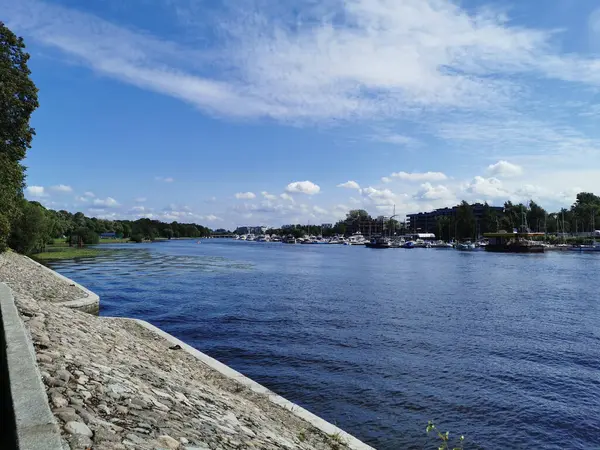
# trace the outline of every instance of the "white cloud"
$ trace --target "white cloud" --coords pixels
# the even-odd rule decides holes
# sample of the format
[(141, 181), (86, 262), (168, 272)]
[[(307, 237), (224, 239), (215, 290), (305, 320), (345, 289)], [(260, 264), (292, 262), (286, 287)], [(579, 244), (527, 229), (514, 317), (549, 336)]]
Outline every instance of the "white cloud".
[(412, 173), (402, 172), (391, 173), (391, 177), (406, 181), (415, 182), (429, 182), (442, 181), (448, 178), (444, 173), (438, 172)]
[(95, 199), (93, 200), (93, 204), (97, 206), (110, 207), (114, 207), (119, 206), (119, 204), (114, 198), (108, 197), (105, 199)]
[(146, 207), (142, 206), (135, 206), (131, 208), (131, 211), (136, 212), (144, 212), (146, 211)]
[(480, 176), (477, 176), (466, 186), (465, 191), (469, 193), (485, 197), (485, 198), (502, 199), (507, 199), (510, 195), (508, 191), (504, 188), (502, 183), (499, 179), (492, 177), (488, 178), (484, 178)]
[(392, 191), (388, 189), (384, 189), (380, 190), (370, 186), (362, 190), (363, 195), (370, 200), (373, 204), (378, 205), (393, 205), (396, 199), (396, 195)]
[(387, 177), (385, 177), (385, 176), (381, 178), (381, 181), (386, 184), (391, 182), (392, 180), (391, 178)]
[(50, 187), (50, 189), (56, 192), (67, 193), (69, 193), (73, 191), (72, 187), (67, 185), (59, 184), (61, 185), (57, 185)]
[(391, 133), (381, 133), (383, 134), (373, 135), (372, 140), (380, 142), (392, 144), (396, 145), (409, 146), (416, 146), (419, 142), (417, 139), (407, 136), (401, 134)]
[(268, 200), (276, 200), (277, 198), (277, 196), (273, 194), (269, 194), (268, 192), (264, 191), (260, 193), (262, 194), (262, 196)]
[(252, 199), (256, 198), (256, 195), (252, 192), (239, 192), (241, 193), (236, 193), (235, 196), (236, 199)]
[(344, 183), (342, 183), (337, 185), (337, 187), (351, 189), (359, 190), (361, 189), (359, 184), (357, 182), (353, 181), (348, 181)]
[(310, 195), (314, 195), (320, 193), (320, 187), (312, 182), (310, 181), (300, 181), (296, 182), (293, 182), (287, 185), (286, 190), (289, 193), (293, 193)]
[(286, 193), (282, 193), (281, 195), (280, 193), (280, 198), (286, 201), (294, 202), (294, 201), (293, 197)]
[[(48, 46), (56, 48), (97, 72), (133, 85), (183, 100), (212, 113), (234, 116), (269, 116), (281, 119), (389, 117), (425, 108), (454, 108), (483, 109), (505, 104), (517, 88), (501, 75), (526, 74), (598, 85), (600, 81), (595, 59), (558, 54), (551, 42), (557, 33), (512, 25), (506, 16), (483, 9), (472, 13), (447, 0), (363, 0), (319, 2), (304, 2), (297, 15), (274, 0), (265, 0), (258, 9), (253, 2), (236, 4), (233, 15), (215, 17), (221, 39), (205, 52), (154, 37), (148, 33), (131, 31), (91, 15), (34, 0), (0, 0), (0, 6), (10, 26)], [(227, 76), (209, 78), (203, 69), (208, 64), (223, 65)], [(190, 23), (200, 18), (180, 5), (173, 5)]]
[(135, 198), (134, 201), (138, 203), (143, 203), (147, 201), (147, 198), (143, 197), (137, 197), (139, 198)]
[(175, 181), (174, 178), (170, 177), (156, 176), (155, 179), (155, 181), (158, 181), (167, 183), (171, 183)]
[(426, 200), (451, 200), (455, 201), (456, 197), (454, 193), (447, 187), (443, 185), (439, 185), (435, 186), (428, 182), (421, 185), (420, 189), (415, 196), (416, 198)]
[(82, 194), (86, 197), (93, 198), (95, 197), (95, 194), (93, 192), (87, 191)]
[(328, 212), (327, 210), (323, 208), (318, 206), (314, 206), (313, 209), (313, 211), (319, 214), (324, 215), (328, 214)]
[(523, 170), (521, 166), (514, 164), (504, 160), (499, 160), (497, 163), (489, 165), (486, 171), (489, 176), (496, 177), (501, 177), (506, 178), (519, 176), (523, 174)]
[(44, 187), (42, 186), (38, 186), (32, 185), (34, 186), (28, 186), (25, 190), (25, 191), (29, 196), (34, 197), (45, 197), (48, 195), (45, 191)]
[(211, 214), (204, 216), (200, 216), (201, 219), (204, 220), (211, 222), (217, 221), (221, 221), (222, 219), (217, 216), (213, 214)]

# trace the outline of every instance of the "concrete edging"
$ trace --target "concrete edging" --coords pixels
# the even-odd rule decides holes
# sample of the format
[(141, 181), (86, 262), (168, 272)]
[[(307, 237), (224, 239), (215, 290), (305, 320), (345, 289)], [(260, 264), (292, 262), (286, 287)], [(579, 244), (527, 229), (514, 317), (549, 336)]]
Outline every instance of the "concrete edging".
[(76, 282), (26, 256), (23, 256), (44, 270), (68, 283), (73, 285), (80, 289), (86, 295), (78, 299), (62, 302), (56, 302), (54, 304), (81, 311), (91, 314), (98, 315), (99, 311), (100, 300), (98, 295)]
[(3, 338), (6, 348), (6, 366), (16, 428), (19, 449), (26, 450), (62, 450), (59, 428), (55, 419), (49, 407), (46, 392), (37, 364), (36, 354), (29, 336), (17, 310), (11, 290), (6, 284), (0, 282), (0, 308), (2, 324)]
[(316, 428), (329, 435), (340, 437), (348, 447), (354, 450), (375, 450), (374, 448), (364, 443), (353, 436), (296, 404), (276, 394), (272, 391), (217, 360), (203, 353), (198, 350), (148, 322), (138, 319), (133, 319), (119, 318), (122, 320), (130, 320), (134, 321), (146, 329), (160, 336), (174, 345), (178, 345), (189, 354), (226, 377), (232, 379), (245, 386), (257, 393), (266, 395), (269, 401), (288, 410), (301, 419), (309, 423)]

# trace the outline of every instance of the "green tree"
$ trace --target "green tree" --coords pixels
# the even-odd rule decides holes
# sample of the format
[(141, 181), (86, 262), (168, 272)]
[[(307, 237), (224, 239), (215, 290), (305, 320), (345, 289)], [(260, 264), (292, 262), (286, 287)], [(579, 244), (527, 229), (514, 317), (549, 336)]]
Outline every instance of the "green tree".
[(352, 210), (347, 213), (346, 217), (346, 221), (365, 220), (367, 220), (371, 218), (367, 211), (363, 209), (359, 209), (355, 210)]
[(46, 214), (45, 208), (36, 202), (29, 202), (26, 200), (22, 200), (21, 210), (22, 212), (14, 222), (9, 240), (10, 246), (19, 253), (30, 254), (37, 251), (42, 251), (50, 238), (50, 224)]
[(538, 232), (546, 230), (547, 220), (547, 213), (545, 209), (540, 206), (532, 200), (530, 200), (528, 209), (526, 213), (527, 215), (527, 220), (530, 230)]
[(456, 214), (456, 230), (458, 239), (470, 239), (474, 237), (475, 231), (475, 219), (472, 207), (469, 203), (463, 200), (457, 209)]
[(0, 21), (0, 251), (4, 250), (10, 231), (6, 224), (22, 223), (19, 219), (23, 203), (21, 202), (25, 168), (20, 163), (25, 158), (26, 152), (31, 146), (34, 130), (29, 124), (31, 115), (38, 106), (37, 89), (30, 77), (31, 73), (27, 64), (30, 55), (25, 52), (25, 44)]

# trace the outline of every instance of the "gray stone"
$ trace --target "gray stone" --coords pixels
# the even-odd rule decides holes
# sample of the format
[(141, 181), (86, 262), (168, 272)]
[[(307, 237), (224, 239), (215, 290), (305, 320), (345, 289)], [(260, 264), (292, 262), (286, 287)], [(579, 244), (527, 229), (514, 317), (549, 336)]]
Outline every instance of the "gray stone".
[(66, 382), (68, 382), (71, 378), (71, 373), (66, 370), (60, 370), (56, 372), (56, 376), (60, 379)]
[(93, 444), (92, 440), (87, 436), (80, 434), (73, 434), (69, 439), (70, 448), (73, 450), (87, 450), (92, 448)]
[(37, 356), (37, 360), (40, 362), (50, 364), (48, 363), (52, 363), (53, 359), (49, 356), (45, 354), (38, 354)]
[(125, 436), (128, 440), (129, 440), (135, 444), (141, 444), (145, 442), (145, 439), (135, 434), (131, 433), (130, 433)]
[(50, 386), (55, 387), (62, 387), (66, 386), (66, 385), (65, 381), (62, 380), (54, 377), (50, 377), (46, 379), (46, 383)]
[(118, 435), (114, 431), (101, 427), (95, 431), (94, 435), (94, 439), (96, 443), (103, 442), (116, 442), (120, 440)]
[(176, 450), (180, 447), (180, 443), (178, 441), (167, 435), (163, 435), (159, 437), (158, 436), (157, 440), (160, 444), (165, 446), (167, 449), (172, 450)]
[(75, 421), (71, 421), (66, 423), (64, 427), (66, 432), (75, 435), (79, 434), (85, 436), (92, 438), (93, 434), (89, 427), (85, 423)]
[(60, 394), (56, 393), (51, 395), (51, 401), (55, 408), (62, 408), (67, 407), (69, 403), (67, 399), (63, 396)]
[(67, 422), (76, 422), (81, 420), (81, 418), (74, 412), (59, 412), (57, 414), (60, 420), (61, 420), (66, 423)]

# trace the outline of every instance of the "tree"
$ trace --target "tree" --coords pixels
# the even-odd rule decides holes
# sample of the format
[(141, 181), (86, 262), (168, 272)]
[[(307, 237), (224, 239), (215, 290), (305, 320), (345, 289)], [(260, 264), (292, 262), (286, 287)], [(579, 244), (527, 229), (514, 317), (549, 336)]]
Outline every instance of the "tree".
[(532, 200), (530, 200), (528, 209), (527, 214), (527, 222), (530, 229), (534, 231), (539, 232), (545, 230), (547, 225), (547, 213), (545, 209), (540, 206)]
[(473, 238), (475, 233), (475, 219), (472, 207), (469, 203), (463, 200), (461, 204), (458, 206), (456, 214), (456, 227), (457, 237), (460, 239)]
[(4, 249), (10, 230), (5, 224), (17, 221), (21, 212), (25, 168), (21, 165), (35, 133), (33, 128), (29, 125), (31, 115), (38, 106), (37, 89), (30, 77), (31, 73), (27, 64), (30, 55), (25, 52), (25, 46), (21, 37), (19, 38), (0, 21), (0, 252)]
[(45, 214), (46, 210), (39, 203), (22, 200), (21, 210), (22, 212), (17, 220), (15, 220), (9, 240), (10, 246), (19, 253), (30, 254), (34, 252), (43, 250), (50, 237), (49, 221)]
[(367, 211), (362, 209), (359, 209), (355, 210), (351, 210), (347, 213), (346, 217), (346, 221), (365, 220), (369, 219), (371, 218)]

